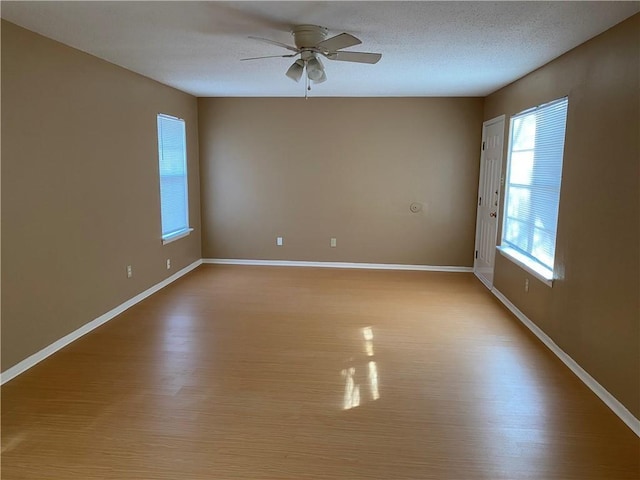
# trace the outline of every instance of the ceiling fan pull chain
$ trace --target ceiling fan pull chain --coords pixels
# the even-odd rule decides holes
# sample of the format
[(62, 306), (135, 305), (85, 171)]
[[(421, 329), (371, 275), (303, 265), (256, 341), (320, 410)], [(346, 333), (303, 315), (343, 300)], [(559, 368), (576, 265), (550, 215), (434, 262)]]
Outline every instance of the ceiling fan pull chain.
[(311, 89), (309, 76), (308, 75), (307, 66), (307, 62), (305, 59), (305, 100), (309, 99), (308, 98), (308, 93)]

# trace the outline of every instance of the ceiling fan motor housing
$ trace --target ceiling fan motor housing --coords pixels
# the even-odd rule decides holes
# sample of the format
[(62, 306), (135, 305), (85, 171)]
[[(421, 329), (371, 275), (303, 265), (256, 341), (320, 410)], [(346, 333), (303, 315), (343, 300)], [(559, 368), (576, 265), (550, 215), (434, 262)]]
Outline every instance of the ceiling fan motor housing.
[(325, 39), (328, 32), (328, 28), (312, 25), (300, 25), (293, 28), (292, 33), (294, 37), (294, 41), (297, 48), (312, 48)]

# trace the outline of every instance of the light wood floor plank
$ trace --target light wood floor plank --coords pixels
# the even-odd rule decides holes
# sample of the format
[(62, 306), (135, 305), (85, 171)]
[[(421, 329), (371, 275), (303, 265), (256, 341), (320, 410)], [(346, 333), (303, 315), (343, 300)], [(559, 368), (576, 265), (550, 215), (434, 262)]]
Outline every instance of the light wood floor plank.
[(204, 265), (3, 386), (2, 390), (2, 479), (351, 479), (510, 479), (638, 479), (640, 475), (640, 440), (592, 392), (497, 302), (472, 274)]

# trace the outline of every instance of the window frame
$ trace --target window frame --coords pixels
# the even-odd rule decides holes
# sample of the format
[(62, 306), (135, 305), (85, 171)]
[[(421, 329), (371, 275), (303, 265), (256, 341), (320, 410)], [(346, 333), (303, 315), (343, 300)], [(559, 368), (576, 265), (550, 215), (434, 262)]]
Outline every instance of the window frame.
[[(502, 227), (500, 239), (501, 244), (497, 248), (499, 253), (550, 287), (552, 287), (555, 276), (556, 258), (557, 234), (559, 220), (556, 216), (553, 244), (553, 266), (549, 268), (532, 254), (523, 253), (513, 244), (505, 239), (507, 221), (510, 218), (507, 211), (509, 204), (509, 192), (512, 185), (511, 178), (512, 158), (514, 146), (513, 128), (515, 120), (536, 112), (544, 108), (548, 108), (562, 102), (566, 103), (566, 110), (564, 122), (564, 135), (562, 141), (562, 155), (560, 163), (560, 174), (558, 190), (558, 202), (556, 207), (559, 211), (562, 186), (562, 171), (564, 167), (564, 159), (566, 139), (566, 131), (568, 115), (568, 95), (553, 100), (519, 112), (510, 117), (509, 128), (509, 137), (506, 174), (504, 184), (505, 193), (502, 211)], [(540, 190), (528, 188), (533, 193)], [(534, 153), (537, 147), (535, 143), (533, 149)]]
[[(156, 114), (156, 130), (158, 153), (157, 166), (158, 164), (158, 179), (160, 206), (161, 240), (163, 245), (165, 245), (187, 236), (194, 230), (190, 225), (188, 174), (187, 138), (186, 129), (186, 122), (184, 119), (167, 114), (161, 113)], [(164, 234), (163, 219), (162, 178), (162, 170), (161, 165), (163, 148), (161, 134), (161, 120), (168, 120), (182, 122), (184, 134), (183, 140), (184, 186), (185, 199), (184, 212), (185, 227)]]

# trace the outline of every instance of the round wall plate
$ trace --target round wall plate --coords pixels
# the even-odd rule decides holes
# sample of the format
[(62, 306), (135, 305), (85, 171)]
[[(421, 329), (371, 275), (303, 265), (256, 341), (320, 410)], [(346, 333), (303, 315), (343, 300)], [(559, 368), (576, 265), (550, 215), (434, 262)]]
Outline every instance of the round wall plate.
[(421, 210), (422, 212), (422, 204), (417, 202), (412, 202), (409, 208), (412, 213), (419, 213)]

